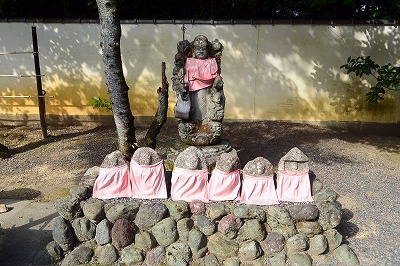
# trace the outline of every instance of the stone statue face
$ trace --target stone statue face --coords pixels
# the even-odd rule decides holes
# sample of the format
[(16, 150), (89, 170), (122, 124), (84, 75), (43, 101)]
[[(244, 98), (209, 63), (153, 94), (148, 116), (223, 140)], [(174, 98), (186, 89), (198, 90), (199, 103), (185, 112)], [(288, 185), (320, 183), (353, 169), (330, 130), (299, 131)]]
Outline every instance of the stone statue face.
[(208, 58), (208, 39), (204, 36), (197, 36), (194, 41), (194, 57), (198, 59), (204, 59)]

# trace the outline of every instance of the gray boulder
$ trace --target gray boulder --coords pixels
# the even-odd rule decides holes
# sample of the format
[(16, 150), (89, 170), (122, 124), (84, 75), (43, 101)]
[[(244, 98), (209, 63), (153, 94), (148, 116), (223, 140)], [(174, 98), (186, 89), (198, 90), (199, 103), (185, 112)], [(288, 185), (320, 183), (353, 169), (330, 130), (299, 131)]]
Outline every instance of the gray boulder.
[(150, 250), (154, 247), (156, 246), (156, 241), (152, 235), (149, 232), (145, 231), (141, 231), (135, 235), (135, 247), (136, 247), (144, 251), (146, 251)]
[(196, 229), (193, 229), (189, 232), (188, 243), (194, 258), (196, 259), (204, 257), (207, 251), (207, 237), (200, 231)]
[(151, 231), (159, 245), (163, 247), (166, 247), (170, 245), (175, 242), (178, 238), (177, 224), (173, 218), (169, 217), (162, 220), (156, 224), (155, 224), (151, 230)]
[(178, 221), (183, 218), (187, 218), (190, 216), (190, 212), (189, 205), (187, 202), (183, 201), (165, 201), (164, 204), (167, 208), (171, 217)]
[(95, 236), (96, 229), (96, 225), (91, 222), (85, 217), (81, 217), (76, 219), (72, 222), (72, 227), (73, 227), (76, 238), (81, 242), (87, 241), (93, 239)]
[(258, 157), (253, 160), (248, 162), (244, 167), (243, 169), (243, 173), (252, 176), (268, 176), (273, 175), (273, 165), (266, 159), (262, 157)]
[(320, 212), (318, 221), (324, 230), (332, 229), (339, 225), (341, 221), (342, 217), (342, 212), (341, 208), (339, 204), (335, 202), (324, 202), (317, 205), (319, 209)]
[(111, 244), (107, 244), (103, 246), (97, 246), (97, 248), (95, 250), (95, 257), (100, 265), (110, 265), (117, 261), (118, 259), (118, 252), (116, 248), (112, 245)]
[(221, 233), (217, 232), (209, 237), (207, 246), (210, 253), (215, 255), (219, 258), (224, 259), (233, 257), (237, 256), (239, 248), (239, 246), (237, 242), (226, 237)]
[(233, 210), (233, 214), (240, 218), (245, 219), (256, 219), (260, 221), (260, 222), (264, 222), (266, 219), (266, 215), (265, 211), (262, 207), (251, 205), (238, 205), (240, 206), (236, 206)]
[(317, 235), (309, 239), (309, 249), (306, 251), (312, 256), (314, 256), (319, 255), (323, 253), (327, 250), (328, 245), (326, 237), (323, 235)]
[(121, 262), (126, 265), (139, 265), (143, 262), (145, 257), (144, 257), (143, 253), (140, 249), (136, 248), (132, 245), (129, 245), (121, 250)]
[(161, 203), (157, 202), (153, 203), (145, 204), (143, 204), (140, 206), (139, 210), (136, 215), (135, 222), (136, 225), (142, 230), (148, 230), (152, 227), (158, 222), (162, 220), (163, 218), (167, 213), (167, 209), (165, 205)]
[(262, 250), (259, 243), (257, 241), (251, 240), (253, 241), (248, 241), (241, 244), (239, 248), (239, 258), (243, 261), (252, 261), (258, 258), (262, 255)]
[(189, 265), (189, 264), (191, 260), (191, 254), (189, 246), (187, 244), (176, 242), (178, 243), (174, 243), (167, 247), (166, 251), (167, 257), (167, 261), (169, 266), (178, 266)]
[(80, 201), (78, 198), (70, 197), (66, 197), (68, 198), (64, 198), (56, 200), (53, 205), (56, 211), (58, 212), (60, 216), (67, 220), (72, 221), (72, 220), (82, 216), (83, 215), (82, 210), (80, 205)]
[(113, 167), (125, 165), (129, 163), (125, 158), (125, 157), (121, 152), (117, 150), (105, 156), (105, 157), (100, 167), (103, 168), (111, 168)]
[(184, 219), (180, 219), (177, 223), (177, 229), (180, 241), (184, 242), (188, 241), (189, 233), (190, 231), (193, 227), (194, 223), (192, 219), (188, 218), (182, 218)]
[(60, 216), (59, 216), (55, 218), (54, 219), (54, 224), (52, 234), (54, 241), (60, 246), (62, 250), (67, 251), (69, 251), (73, 249), (75, 242), (75, 237), (72, 226), (71, 226), (70, 222), (66, 220)]
[(309, 244), (309, 240), (305, 235), (301, 234), (296, 234), (288, 239), (286, 245), (287, 251), (288, 253), (305, 251), (308, 248)]
[(174, 166), (180, 168), (191, 170), (198, 170), (207, 169), (208, 165), (205, 157), (201, 150), (197, 148), (194, 146), (190, 146), (180, 153), (177, 157), (174, 163)]
[(264, 240), (266, 233), (264, 225), (260, 223), (257, 219), (252, 219), (244, 222), (243, 226), (240, 228), (237, 236), (237, 240), (240, 241), (255, 240), (260, 241)]
[(296, 223), (297, 232), (303, 234), (308, 237), (312, 237), (312, 236), (320, 234), (322, 231), (322, 229), (318, 221), (300, 221)]
[(292, 205), (288, 207), (288, 210), (290, 214), (295, 221), (311, 221), (317, 219), (319, 212), (318, 207), (312, 204), (301, 204), (299, 205)]
[(165, 265), (167, 264), (166, 259), (166, 255), (165, 248), (160, 246), (157, 247), (151, 250), (146, 253), (145, 264), (145, 266)]
[(284, 249), (285, 243), (285, 239), (283, 235), (279, 233), (275, 232), (270, 232), (266, 237), (261, 243), (261, 247), (263, 248), (265, 254), (270, 257), (277, 253), (282, 251)]
[(235, 149), (230, 152), (226, 153), (222, 153), (217, 159), (215, 168), (223, 172), (228, 173), (229, 173), (241, 168), (240, 161), (240, 160)]
[(326, 238), (328, 245), (330, 251), (334, 250), (341, 245), (343, 240), (343, 236), (335, 229), (329, 229), (324, 232), (324, 235)]
[(218, 224), (218, 231), (220, 232), (230, 239), (232, 239), (236, 237), (239, 230), (242, 225), (242, 220), (238, 217), (232, 214), (228, 214), (222, 218)]
[(335, 249), (332, 253), (340, 264), (344, 266), (355, 266), (360, 265), (360, 263), (356, 255), (352, 249), (346, 244), (342, 244), (342, 245)]
[(86, 217), (92, 222), (96, 224), (98, 223), (105, 218), (105, 213), (104, 208), (105, 202), (101, 200), (95, 198), (91, 198), (85, 202), (82, 209), (85, 216)]
[(153, 149), (149, 147), (139, 147), (135, 152), (132, 157), (132, 161), (133, 159), (137, 164), (142, 165), (152, 165), (157, 163), (161, 161), (162, 159), (160, 155)]
[(206, 216), (210, 218), (213, 221), (219, 220), (220, 219), (227, 214), (227, 212), (225, 204), (221, 203), (214, 203), (216, 204), (211, 204), (206, 207)]
[(195, 215), (193, 216), (194, 226), (197, 228), (203, 233), (207, 236), (209, 236), (213, 234), (216, 230), (216, 226), (214, 222), (209, 218), (203, 215)]
[(112, 225), (107, 219), (103, 219), (96, 227), (95, 239), (96, 243), (100, 245), (104, 245), (110, 243), (111, 243), (112, 240), (111, 235)]
[(118, 203), (112, 206), (106, 210), (106, 217), (109, 221), (113, 223), (117, 220), (123, 218), (132, 221), (134, 221), (135, 218), (140, 206), (140, 203), (136, 201), (129, 201), (131, 202), (123, 203)]
[(311, 266), (312, 264), (312, 260), (310, 256), (305, 252), (297, 252), (293, 253), (288, 253), (287, 256), (287, 261), (288, 265), (293, 266), (291, 265)]

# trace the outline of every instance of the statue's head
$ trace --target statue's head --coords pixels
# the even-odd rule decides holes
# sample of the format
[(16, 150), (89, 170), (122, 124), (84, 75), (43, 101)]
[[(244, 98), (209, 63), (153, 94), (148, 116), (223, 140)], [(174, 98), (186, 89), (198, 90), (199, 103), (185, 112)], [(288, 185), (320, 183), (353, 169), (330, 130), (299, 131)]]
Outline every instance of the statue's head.
[(203, 36), (204, 35), (200, 35), (196, 37), (195, 38), (193, 42), (194, 57), (198, 59), (204, 59), (208, 58), (208, 54), (209, 44), (207, 37)]

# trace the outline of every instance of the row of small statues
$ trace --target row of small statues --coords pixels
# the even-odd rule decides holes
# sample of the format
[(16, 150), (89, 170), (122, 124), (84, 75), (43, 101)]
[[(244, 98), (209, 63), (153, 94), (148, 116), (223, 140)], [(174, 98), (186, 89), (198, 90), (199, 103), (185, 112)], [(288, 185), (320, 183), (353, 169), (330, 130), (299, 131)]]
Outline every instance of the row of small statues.
[[(274, 172), (272, 164), (265, 158), (259, 157), (249, 162), (241, 170), (239, 159), (235, 151), (221, 154), (217, 159), (215, 168), (209, 177), (207, 162), (202, 151), (192, 145), (180, 153), (175, 161), (171, 182), (171, 200), (183, 200), (188, 202), (199, 200), (204, 202), (215, 201), (237, 201), (244, 204), (267, 205), (278, 204), (282, 201), (289, 202), (312, 202), (311, 190), (308, 165), (308, 159), (299, 149), (294, 148), (279, 162), (277, 174), (277, 188), (274, 184)], [(100, 166), (100, 172), (95, 182), (93, 190), (93, 197), (103, 199), (126, 197), (142, 199), (164, 199), (168, 198), (164, 167), (162, 158), (151, 148), (144, 147), (138, 149), (129, 163), (120, 158), (117, 166), (104, 165)]]

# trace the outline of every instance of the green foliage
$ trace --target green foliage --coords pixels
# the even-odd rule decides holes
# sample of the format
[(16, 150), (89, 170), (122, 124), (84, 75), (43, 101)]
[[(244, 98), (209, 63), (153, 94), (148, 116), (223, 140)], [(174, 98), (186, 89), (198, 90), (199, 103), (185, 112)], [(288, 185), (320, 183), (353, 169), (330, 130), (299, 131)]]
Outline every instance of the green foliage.
[(347, 64), (342, 65), (340, 68), (343, 68), (347, 70), (347, 74), (352, 73), (361, 78), (365, 75), (369, 76), (369, 75), (373, 76), (376, 80), (376, 84), (370, 88), (370, 91), (366, 94), (367, 102), (371, 105), (375, 105), (379, 100), (383, 100), (384, 94), (389, 90), (400, 91), (400, 67), (394, 66), (389, 63), (385, 65), (381, 66), (371, 59), (370, 56), (361, 56), (356, 58), (352, 58), (351, 55), (347, 60)]
[(112, 112), (112, 104), (111, 100), (103, 98), (99, 96), (93, 96), (95, 97), (91, 98), (87, 104), (87, 105), (91, 106), (96, 109), (101, 109), (107, 112)]

